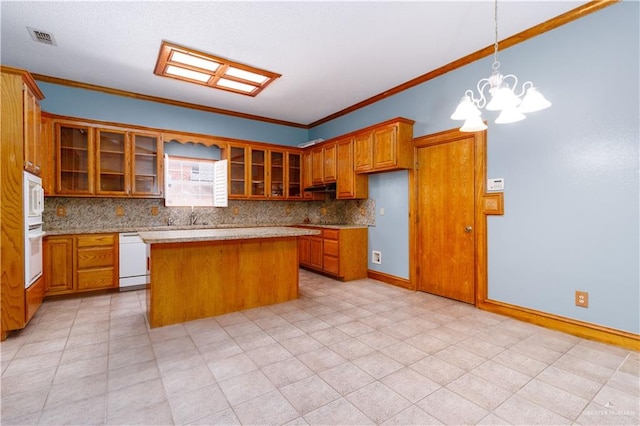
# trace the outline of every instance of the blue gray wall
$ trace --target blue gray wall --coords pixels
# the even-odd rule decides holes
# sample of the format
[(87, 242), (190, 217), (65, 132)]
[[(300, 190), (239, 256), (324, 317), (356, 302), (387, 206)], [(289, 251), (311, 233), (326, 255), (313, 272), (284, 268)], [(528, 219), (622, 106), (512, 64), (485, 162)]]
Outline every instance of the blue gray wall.
[[(484, 118), (489, 121), (488, 138), (488, 176), (505, 178), (505, 216), (488, 218), (489, 298), (546, 312), (636, 333), (640, 333), (639, 118), (639, 2), (622, 2), (503, 51), (499, 55), (503, 73), (512, 73), (525, 80), (532, 80), (553, 104), (550, 109), (530, 114), (525, 121), (508, 125), (494, 125), (495, 114), (485, 113)], [(415, 120), (414, 137), (457, 127), (449, 117), (466, 88), (475, 88), (476, 81), (490, 74), (492, 58), (486, 58), (414, 88), (312, 129), (309, 138), (328, 138), (398, 116)], [(408, 237), (397, 221), (380, 217), (377, 211), (376, 226), (369, 229), (370, 243), (383, 252), (381, 272), (408, 277), (408, 267), (405, 259), (390, 259), (390, 253), (407, 253)], [(408, 204), (408, 192), (392, 193), (387, 189), (408, 187), (408, 178), (391, 174), (381, 174), (369, 179), (369, 191), (377, 206), (391, 206), (402, 211)], [(586, 309), (573, 306), (575, 290), (589, 291), (591, 305)]]
[(42, 82), (37, 84), (46, 96), (41, 105), (43, 111), (55, 114), (165, 129), (174, 130), (292, 146), (308, 140), (308, 130), (218, 114), (132, 98), (118, 96), (100, 92)]
[[(548, 110), (532, 114), (523, 122), (500, 126), (493, 124), (494, 114), (484, 114), (488, 122), (488, 176), (505, 178), (505, 216), (489, 217), (489, 297), (500, 301), (640, 334), (640, 285), (639, 86), (639, 3), (624, 1), (501, 52), (502, 71), (534, 82), (554, 105)], [(474, 88), (477, 80), (490, 74), (492, 58), (484, 59), (308, 131), (300, 129), (209, 113), (39, 82), (45, 96), (43, 110), (58, 114), (290, 145), (318, 137), (326, 139), (399, 116), (415, 119), (414, 136), (421, 136), (457, 127), (449, 117), (466, 88)], [(376, 226), (369, 229), (370, 249), (382, 251), (382, 265), (369, 264), (369, 268), (403, 278), (409, 278), (408, 180), (406, 171), (369, 176), (369, 191), (376, 204)], [(574, 307), (574, 290), (590, 292), (590, 308)], [(380, 207), (385, 208), (385, 216), (380, 216)]]

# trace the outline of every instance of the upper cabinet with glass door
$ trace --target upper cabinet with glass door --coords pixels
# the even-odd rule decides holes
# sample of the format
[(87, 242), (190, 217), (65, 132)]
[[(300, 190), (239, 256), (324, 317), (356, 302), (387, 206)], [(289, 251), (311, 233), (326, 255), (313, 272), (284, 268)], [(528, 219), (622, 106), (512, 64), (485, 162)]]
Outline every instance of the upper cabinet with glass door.
[(94, 193), (93, 174), (95, 161), (93, 154), (93, 134), (90, 127), (86, 126), (59, 123), (55, 125), (55, 147), (56, 155), (55, 190), (56, 194), (69, 195), (90, 195)]
[(53, 118), (54, 127), (55, 191), (49, 195), (126, 197), (130, 196), (155, 198), (161, 197), (163, 192), (162, 173), (162, 139), (160, 134), (138, 132), (130, 128), (110, 126), (101, 127), (88, 120), (78, 121), (68, 119), (60, 120)]
[(97, 184), (96, 193), (102, 195), (126, 195), (130, 192), (129, 183), (126, 175), (127, 163), (127, 134), (123, 131), (119, 131), (96, 129), (96, 166)]
[(163, 162), (159, 160), (162, 156), (162, 145), (160, 136), (156, 134), (131, 133), (131, 140), (132, 149), (131, 174), (132, 178), (131, 187), (131, 195), (138, 196), (163, 196), (163, 185), (161, 179), (163, 175), (161, 169)]

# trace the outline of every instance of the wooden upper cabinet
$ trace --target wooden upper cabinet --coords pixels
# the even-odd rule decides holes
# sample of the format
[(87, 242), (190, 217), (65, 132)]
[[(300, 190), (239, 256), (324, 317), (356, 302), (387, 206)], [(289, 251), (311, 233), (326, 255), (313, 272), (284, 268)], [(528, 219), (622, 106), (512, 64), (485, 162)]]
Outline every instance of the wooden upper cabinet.
[(368, 172), (373, 170), (373, 160), (372, 137), (371, 131), (368, 131), (355, 135), (354, 140), (354, 170), (357, 172)]
[(130, 136), (131, 147), (130, 174), (131, 178), (130, 187), (130, 194), (136, 196), (162, 196), (164, 191), (163, 178), (164, 175), (162, 171), (163, 165), (163, 147), (162, 138), (157, 134), (132, 132)]
[(228, 145), (227, 150), (229, 163), (228, 184), (230, 198), (241, 198), (246, 196), (248, 192), (247, 183), (247, 171), (248, 146), (240, 146)]
[(55, 168), (54, 163), (55, 152), (54, 139), (54, 131), (52, 121), (48, 115), (42, 114), (41, 117), (41, 135), (42, 169), (41, 176), (43, 189), (46, 196), (53, 195), (55, 192), (55, 181), (54, 172)]
[(277, 150), (269, 150), (269, 192), (268, 197), (273, 198), (286, 198), (286, 183), (285, 179), (286, 163), (286, 152)]
[(249, 152), (250, 165), (249, 172), (249, 183), (250, 181), (249, 190), (250, 188), (249, 197), (264, 198), (267, 196), (266, 188), (267, 184), (267, 152), (265, 149), (261, 149), (250, 147)]
[(23, 84), (23, 109), (24, 117), (23, 121), (24, 129), (24, 143), (23, 147), (24, 153), (24, 169), (36, 175), (40, 176), (42, 171), (43, 155), (41, 141), (41, 111), (38, 97), (32, 91), (27, 84)]
[(55, 125), (56, 171), (55, 176), (56, 180), (55, 193), (65, 195), (90, 195), (94, 193), (94, 186), (93, 175), (95, 162), (93, 153), (94, 149), (93, 133), (90, 127), (79, 125), (59, 123)]
[[(43, 138), (53, 137), (53, 143), (45, 139), (44, 147), (56, 160), (50, 164), (45, 163), (44, 186), (47, 195), (128, 197), (130, 196), (155, 198), (163, 196), (163, 145), (161, 133), (146, 132), (124, 127), (110, 126), (101, 127), (92, 125), (89, 121), (50, 118), (48, 114), (44, 121)], [(50, 175), (56, 181), (51, 192), (51, 185), (47, 181)]]
[(239, 199), (272, 199), (277, 200), (302, 199), (303, 173), (303, 163), (302, 150), (296, 149), (279, 149), (268, 146), (263, 146), (256, 144), (228, 143), (225, 156), (229, 161), (228, 171), (229, 181), (229, 197)]
[(126, 195), (130, 193), (130, 185), (127, 172), (127, 159), (128, 135), (123, 131), (96, 129), (96, 194), (103, 195)]
[(286, 184), (286, 197), (289, 199), (302, 199), (302, 153), (298, 152), (287, 152), (286, 175), (287, 179)]
[(311, 158), (312, 174), (311, 172), (312, 180), (312, 185), (324, 184), (324, 164), (323, 147), (317, 147), (312, 149), (311, 150)]
[(413, 121), (399, 118), (369, 128), (362, 132), (355, 135), (354, 139), (355, 149), (355, 171), (361, 173), (367, 173), (405, 169), (413, 168)]
[(324, 183), (335, 182), (337, 177), (337, 150), (335, 142), (327, 145), (323, 146), (323, 175)]
[(368, 196), (368, 177), (363, 174), (356, 174), (354, 170), (354, 145), (353, 138), (349, 137), (336, 142), (337, 156), (337, 172), (336, 199), (366, 199)]

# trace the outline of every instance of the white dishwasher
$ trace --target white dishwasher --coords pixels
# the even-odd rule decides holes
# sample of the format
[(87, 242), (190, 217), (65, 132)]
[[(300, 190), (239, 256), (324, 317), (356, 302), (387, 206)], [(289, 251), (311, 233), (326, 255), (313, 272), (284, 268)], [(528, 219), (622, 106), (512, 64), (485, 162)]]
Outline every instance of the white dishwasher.
[(135, 231), (130, 233), (119, 233), (119, 270), (120, 274), (119, 281), (119, 285), (120, 291), (135, 290), (144, 288), (149, 282), (148, 255), (149, 257), (148, 245), (146, 245)]

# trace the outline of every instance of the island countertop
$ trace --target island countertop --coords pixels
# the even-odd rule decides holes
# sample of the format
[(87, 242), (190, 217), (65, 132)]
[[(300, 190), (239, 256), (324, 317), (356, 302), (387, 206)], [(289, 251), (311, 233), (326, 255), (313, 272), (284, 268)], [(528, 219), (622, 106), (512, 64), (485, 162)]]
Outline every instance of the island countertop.
[(141, 238), (146, 244), (197, 242), (204, 241), (235, 240), (269, 238), (294, 237), (306, 235), (318, 235), (321, 231), (317, 230), (300, 228), (286, 227), (248, 227), (246, 228), (228, 228), (206, 229), (170, 230), (146, 231), (137, 232)]

